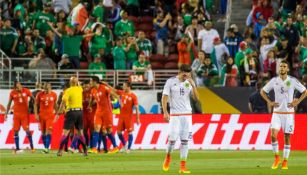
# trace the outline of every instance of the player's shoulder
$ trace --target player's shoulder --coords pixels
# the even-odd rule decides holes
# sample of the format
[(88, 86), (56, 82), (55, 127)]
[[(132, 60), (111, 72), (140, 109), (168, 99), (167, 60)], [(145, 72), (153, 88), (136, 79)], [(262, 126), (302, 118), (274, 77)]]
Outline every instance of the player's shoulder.
[(297, 83), (301, 83), (300, 82), (297, 78), (290, 75), (288, 75), (288, 76), (291, 82), (292, 81)]
[(171, 78), (167, 79), (167, 83), (176, 81), (178, 79), (177, 76), (172, 76), (174, 77), (169, 77)]

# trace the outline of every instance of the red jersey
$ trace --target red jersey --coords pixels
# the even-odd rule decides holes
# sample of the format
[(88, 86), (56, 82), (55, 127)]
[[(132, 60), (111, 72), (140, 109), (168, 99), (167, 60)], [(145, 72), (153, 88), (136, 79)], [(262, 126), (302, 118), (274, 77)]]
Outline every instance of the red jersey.
[(119, 93), (121, 97), (122, 106), (121, 104), (121, 111), (120, 115), (123, 116), (131, 116), (133, 113), (133, 108), (135, 105), (139, 105), (138, 104), (137, 96), (132, 92), (130, 93), (126, 93), (123, 91), (117, 91), (118, 95)]
[(111, 89), (106, 86), (101, 84), (97, 89), (95, 88), (94, 87), (91, 91), (91, 96), (95, 99), (97, 106), (96, 112), (107, 113), (112, 113), (112, 109), (110, 97)]
[(28, 114), (28, 97), (31, 97), (32, 95), (31, 91), (30, 90), (26, 88), (22, 88), (21, 91), (15, 90), (15, 89), (10, 92), (10, 96), (9, 98), (13, 100), (14, 104), (13, 108), (15, 116), (16, 114), (23, 115)]
[[(88, 111), (88, 107), (91, 96), (91, 93), (93, 88), (91, 88), (91, 89), (87, 91), (83, 91), (83, 103), (82, 101), (83, 105), (83, 111), (89, 113), (91, 112)], [(92, 104), (92, 110), (95, 111), (96, 109), (96, 103)]]
[(39, 113), (41, 117), (49, 116), (54, 114), (54, 106), (57, 101), (57, 97), (56, 93), (52, 91), (49, 93), (47, 93), (43, 91), (42, 91), (38, 93), (36, 97), (36, 102), (39, 103), (40, 109), (39, 107), (40, 111)]

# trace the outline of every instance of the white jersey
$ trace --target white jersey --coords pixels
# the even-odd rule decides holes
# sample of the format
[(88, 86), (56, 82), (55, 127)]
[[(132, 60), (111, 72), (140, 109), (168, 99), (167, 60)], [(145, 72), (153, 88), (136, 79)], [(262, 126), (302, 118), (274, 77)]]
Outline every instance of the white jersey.
[(170, 114), (191, 114), (192, 112), (192, 110), (190, 102), (190, 95), (192, 91), (192, 87), (188, 80), (181, 82), (177, 76), (175, 77), (169, 78), (166, 82), (165, 87), (164, 85), (163, 95), (165, 95), (169, 96), (170, 112)]
[(219, 37), (219, 35), (217, 31), (218, 30), (212, 29), (208, 30), (204, 29), (202, 30), (198, 33), (198, 39), (201, 39), (202, 41), (202, 47), (201, 49), (208, 54), (210, 54), (213, 50), (214, 46), (213, 42), (214, 38)]
[(292, 102), (293, 100), (294, 91), (295, 89), (299, 91), (301, 93), (305, 91), (307, 89), (295, 78), (290, 76), (286, 76), (288, 77), (283, 81), (279, 76), (271, 79), (263, 88), (263, 90), (267, 93), (269, 93), (272, 89), (274, 90), (275, 98), (275, 102), (279, 104), (279, 106), (278, 107), (274, 107), (274, 112), (294, 112), (294, 108), (288, 108), (288, 104)]

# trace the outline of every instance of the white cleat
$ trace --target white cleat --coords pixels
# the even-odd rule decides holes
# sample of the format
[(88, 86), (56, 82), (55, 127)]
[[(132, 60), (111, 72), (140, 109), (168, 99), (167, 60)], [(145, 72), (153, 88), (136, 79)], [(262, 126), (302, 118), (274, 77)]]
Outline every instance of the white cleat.
[(25, 151), (18, 149), (20, 150), (14, 150), (15, 155), (16, 154), (20, 154), (24, 152)]

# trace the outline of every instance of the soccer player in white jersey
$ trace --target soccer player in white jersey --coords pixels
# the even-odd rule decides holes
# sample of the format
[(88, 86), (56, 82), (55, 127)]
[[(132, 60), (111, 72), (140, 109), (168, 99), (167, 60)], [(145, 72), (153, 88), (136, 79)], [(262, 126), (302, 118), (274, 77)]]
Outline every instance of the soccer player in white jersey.
[[(195, 100), (199, 99), (195, 83), (191, 77), (191, 69), (189, 65), (184, 64), (180, 66), (178, 75), (174, 77), (168, 79), (164, 87), (162, 99), (162, 106), (164, 114), (164, 120), (169, 122), (169, 131), (167, 147), (166, 152), (167, 153), (163, 164), (163, 170), (168, 172), (169, 168), (171, 159), (171, 152), (173, 151), (176, 140), (179, 138), (181, 142), (180, 151), (180, 168), (179, 173), (185, 173), (187, 174), (191, 172), (186, 168), (186, 162), (188, 154), (188, 141), (192, 139), (192, 131), (191, 133), (192, 125), (192, 110), (190, 102), (190, 94)], [(167, 110), (167, 105), (168, 101), (170, 106), (170, 114)]]
[[(261, 91), (261, 95), (267, 102), (271, 107), (274, 107), (271, 122), (271, 141), (273, 149), (275, 156), (275, 160), (271, 168), (273, 169), (277, 169), (281, 161), (279, 155), (279, 148), (277, 138), (278, 133), (281, 127), (283, 129), (285, 142), (283, 153), (282, 169), (288, 169), (288, 165), (287, 165), (290, 152), (290, 137), (292, 133), (293, 135), (294, 129), (294, 108), (307, 96), (307, 92), (305, 87), (295, 78), (287, 75), (289, 69), (287, 61), (282, 61), (280, 65), (279, 76), (273, 78), (265, 85)], [(293, 99), (294, 90), (298, 90), (303, 95), (298, 99)], [(272, 90), (274, 90), (275, 96), (275, 101), (271, 101), (267, 94)]]

